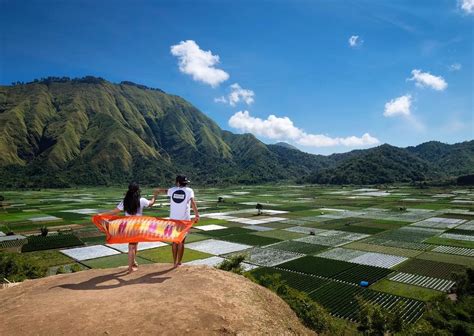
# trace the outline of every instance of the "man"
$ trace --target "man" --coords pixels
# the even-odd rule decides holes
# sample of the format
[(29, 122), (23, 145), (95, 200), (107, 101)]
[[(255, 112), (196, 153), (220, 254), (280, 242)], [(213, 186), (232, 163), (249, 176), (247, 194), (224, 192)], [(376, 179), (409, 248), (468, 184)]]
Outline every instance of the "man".
[[(194, 198), (194, 191), (186, 185), (190, 182), (184, 175), (178, 175), (176, 178), (176, 186), (167, 190), (167, 194), (170, 198), (170, 219), (181, 220), (191, 220), (190, 212), (191, 206), (195, 215), (194, 222), (195, 223), (199, 222), (199, 213)], [(180, 266), (184, 252), (184, 247), (185, 237), (181, 243), (172, 243), (172, 250), (174, 267)], [(158, 191), (164, 192), (165, 188)]]

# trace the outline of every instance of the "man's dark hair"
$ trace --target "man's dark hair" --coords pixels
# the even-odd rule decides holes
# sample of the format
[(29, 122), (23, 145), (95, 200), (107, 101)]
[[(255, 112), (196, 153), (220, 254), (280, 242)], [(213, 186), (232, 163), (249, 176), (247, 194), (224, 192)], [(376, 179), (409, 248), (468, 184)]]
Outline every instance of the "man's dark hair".
[(176, 178), (176, 182), (180, 187), (184, 187), (185, 186), (190, 182), (187, 178), (186, 176), (182, 175), (178, 175)]

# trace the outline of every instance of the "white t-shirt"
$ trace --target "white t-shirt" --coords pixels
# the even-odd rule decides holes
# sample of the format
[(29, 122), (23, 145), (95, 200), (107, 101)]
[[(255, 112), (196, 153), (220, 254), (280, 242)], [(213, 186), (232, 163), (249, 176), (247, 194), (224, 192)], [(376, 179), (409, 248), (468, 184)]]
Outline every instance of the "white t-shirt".
[[(144, 208), (148, 207), (150, 202), (145, 198), (140, 198), (140, 205), (138, 209), (137, 208), (137, 212), (135, 215), (131, 215), (126, 212), (125, 211), (125, 216), (142, 216), (143, 211), (143, 207)], [(124, 209), (123, 201), (121, 201), (117, 206), (117, 208), (121, 211), (125, 210)]]
[(170, 198), (170, 219), (183, 220), (191, 220), (190, 213), (190, 200), (194, 197), (194, 193), (192, 189), (187, 187), (173, 187), (167, 190), (167, 194)]

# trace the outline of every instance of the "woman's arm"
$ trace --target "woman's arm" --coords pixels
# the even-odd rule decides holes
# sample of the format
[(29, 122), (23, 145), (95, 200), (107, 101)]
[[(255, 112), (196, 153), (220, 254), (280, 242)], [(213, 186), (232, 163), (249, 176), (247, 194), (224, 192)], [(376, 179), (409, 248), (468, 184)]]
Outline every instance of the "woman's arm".
[(164, 190), (162, 189), (155, 189), (153, 193), (153, 197), (152, 198), (149, 202), (148, 208), (149, 207), (153, 206), (153, 205), (156, 201), (156, 199), (161, 190)]
[(194, 198), (191, 198), (191, 205), (195, 215), (194, 222), (195, 223), (197, 223), (198, 222), (200, 217), (199, 218), (199, 214), (197, 206), (194, 200)]

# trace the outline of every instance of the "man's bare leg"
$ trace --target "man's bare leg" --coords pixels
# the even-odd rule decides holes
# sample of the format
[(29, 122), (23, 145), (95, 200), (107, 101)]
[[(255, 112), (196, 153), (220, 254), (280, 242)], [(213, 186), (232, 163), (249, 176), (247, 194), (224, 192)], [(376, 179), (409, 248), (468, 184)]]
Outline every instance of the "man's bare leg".
[(181, 265), (182, 260), (184, 252), (184, 241), (182, 242), (178, 245), (178, 256), (177, 265)]

